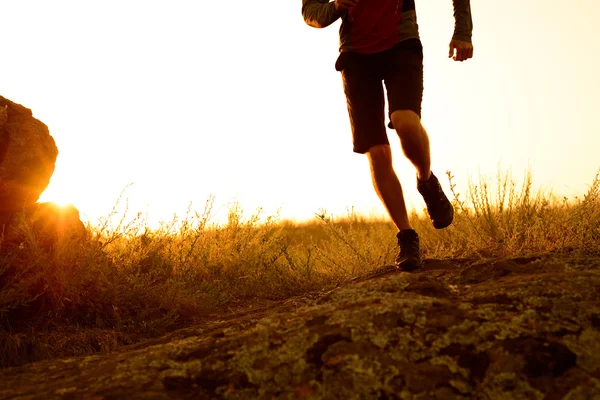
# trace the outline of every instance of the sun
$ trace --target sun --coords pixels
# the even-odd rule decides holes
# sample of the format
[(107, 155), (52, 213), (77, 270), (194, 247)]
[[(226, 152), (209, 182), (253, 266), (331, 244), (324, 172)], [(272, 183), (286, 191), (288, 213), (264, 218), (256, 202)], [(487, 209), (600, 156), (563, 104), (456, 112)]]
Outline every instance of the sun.
[(63, 183), (59, 180), (52, 179), (49, 185), (46, 189), (41, 195), (38, 201), (41, 203), (46, 202), (51, 202), (63, 207), (74, 205), (75, 200), (78, 196), (77, 195), (77, 188), (72, 185), (70, 185)]

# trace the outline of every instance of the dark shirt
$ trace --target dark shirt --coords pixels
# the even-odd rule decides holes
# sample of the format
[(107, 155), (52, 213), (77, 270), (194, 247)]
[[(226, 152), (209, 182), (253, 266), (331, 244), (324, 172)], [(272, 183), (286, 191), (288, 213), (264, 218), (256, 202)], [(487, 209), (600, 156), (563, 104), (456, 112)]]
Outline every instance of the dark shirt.
[[(342, 19), (340, 30), (340, 52), (351, 51), (365, 54), (385, 51), (401, 41), (413, 38), (419, 38), (419, 33), (414, 0), (358, 0), (357, 4), (348, 12), (338, 12), (335, 8), (334, 2), (327, 0), (303, 0), (302, 7), (302, 14), (305, 21), (308, 25), (318, 28), (323, 28), (330, 25), (338, 19)], [(453, 39), (471, 42), (472, 31), (473, 27), (470, 6), (470, 0), (453, 0), (455, 24)]]

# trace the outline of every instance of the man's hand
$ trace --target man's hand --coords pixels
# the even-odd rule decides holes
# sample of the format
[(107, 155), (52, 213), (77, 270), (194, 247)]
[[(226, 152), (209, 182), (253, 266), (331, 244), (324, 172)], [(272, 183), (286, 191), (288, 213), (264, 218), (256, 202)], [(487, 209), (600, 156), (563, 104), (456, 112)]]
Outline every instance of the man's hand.
[(450, 46), (449, 53), (449, 58), (451, 58), (455, 61), (461, 61), (461, 62), (473, 57), (473, 47), (472, 43), (464, 41), (453, 39), (450, 43), (449, 48)]
[(349, 10), (356, 4), (357, 0), (335, 0), (335, 7), (337, 11), (347, 11)]

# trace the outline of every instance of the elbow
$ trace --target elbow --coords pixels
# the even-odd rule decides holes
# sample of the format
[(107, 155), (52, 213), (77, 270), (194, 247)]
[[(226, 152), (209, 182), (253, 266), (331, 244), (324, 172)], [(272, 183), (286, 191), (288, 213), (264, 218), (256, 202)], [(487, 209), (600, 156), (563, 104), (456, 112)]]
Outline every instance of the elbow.
[(332, 24), (334, 22), (332, 21), (322, 21), (324, 20), (318, 18), (314, 18), (308, 15), (307, 15), (303, 17), (306, 23), (306, 24), (314, 28), (320, 29), (325, 28)]
[(320, 23), (320, 22), (315, 20), (305, 19), (306, 24), (314, 28), (321, 29), (325, 27), (326, 26)]

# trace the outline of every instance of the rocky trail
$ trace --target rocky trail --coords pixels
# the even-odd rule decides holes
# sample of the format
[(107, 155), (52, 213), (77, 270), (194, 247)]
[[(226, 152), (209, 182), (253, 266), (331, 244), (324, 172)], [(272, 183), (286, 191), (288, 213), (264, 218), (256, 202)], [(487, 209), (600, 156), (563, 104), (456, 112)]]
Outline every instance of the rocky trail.
[(275, 306), (173, 333), (165, 337), (103, 355), (41, 362), (0, 371), (0, 399), (259, 399), (572, 399), (600, 399), (600, 255), (550, 255), (502, 260), (428, 260), (422, 270), (410, 273), (385, 270), (347, 283), (327, 292), (279, 303)]

